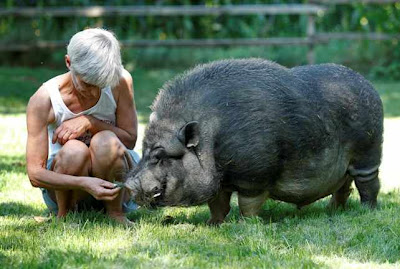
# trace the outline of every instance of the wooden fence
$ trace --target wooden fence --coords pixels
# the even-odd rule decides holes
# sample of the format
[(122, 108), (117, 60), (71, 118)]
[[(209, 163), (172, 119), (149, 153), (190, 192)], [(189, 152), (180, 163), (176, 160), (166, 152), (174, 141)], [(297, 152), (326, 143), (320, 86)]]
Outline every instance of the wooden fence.
[[(226, 15), (232, 16), (257, 14), (262, 15), (283, 15), (285, 14), (307, 16), (308, 20), (305, 32), (305, 37), (282, 37), (260, 38), (250, 39), (246, 38), (224, 39), (150, 40), (120, 40), (121, 45), (127, 47), (153, 47), (157, 46), (178, 47), (200, 47), (223, 46), (260, 46), (283, 45), (304, 45), (309, 47), (307, 57), (309, 63), (315, 63), (314, 46), (317, 44), (323, 43), (333, 39), (362, 39), (379, 40), (400, 39), (400, 35), (393, 35), (377, 33), (316, 33), (315, 22), (315, 16), (320, 16), (327, 12), (328, 8), (320, 4), (347, 4), (356, 2), (379, 3), (391, 3), (400, 1), (388, 0), (364, 0), (360, 1), (342, 0), (334, 0), (330, 1), (322, 0), (316, 0), (309, 4), (282, 4), (260, 5), (201, 6), (103, 6), (81, 7), (36, 8), (16, 8), (0, 9), (0, 16), (29, 17), (47, 16), (52, 17), (94, 17), (117, 16), (196, 16), (213, 15), (215, 16)], [(28, 51), (36, 49), (52, 49), (65, 47), (68, 41), (37, 41), (37, 42), (25, 44), (10, 44), (0, 43), (0, 51)]]

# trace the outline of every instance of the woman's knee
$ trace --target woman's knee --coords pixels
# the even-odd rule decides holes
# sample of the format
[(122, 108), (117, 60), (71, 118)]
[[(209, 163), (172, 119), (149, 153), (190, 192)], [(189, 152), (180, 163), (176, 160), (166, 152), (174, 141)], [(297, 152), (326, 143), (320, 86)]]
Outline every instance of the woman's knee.
[(53, 171), (65, 174), (76, 175), (84, 175), (88, 173), (90, 162), (90, 153), (89, 149), (83, 142), (76, 140), (68, 140), (64, 145), (57, 154), (54, 159), (52, 167), (53, 167)]
[(112, 165), (115, 161), (123, 158), (126, 148), (119, 139), (113, 132), (109, 131), (102, 131), (94, 135), (92, 139), (89, 147), (92, 158), (104, 165)]

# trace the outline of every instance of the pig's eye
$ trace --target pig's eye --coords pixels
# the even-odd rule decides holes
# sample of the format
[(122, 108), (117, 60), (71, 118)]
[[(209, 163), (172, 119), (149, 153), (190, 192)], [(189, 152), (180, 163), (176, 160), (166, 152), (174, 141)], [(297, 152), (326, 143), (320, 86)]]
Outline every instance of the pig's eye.
[(162, 148), (155, 148), (150, 154), (151, 163), (156, 164), (158, 163), (167, 157), (165, 150)]

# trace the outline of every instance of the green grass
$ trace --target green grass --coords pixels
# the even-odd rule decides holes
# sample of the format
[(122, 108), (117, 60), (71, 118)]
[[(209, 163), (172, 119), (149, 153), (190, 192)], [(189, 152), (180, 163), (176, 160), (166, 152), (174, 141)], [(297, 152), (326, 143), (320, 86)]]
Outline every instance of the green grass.
[[(45, 68), (39, 68), (34, 70), (26, 68), (20, 68), (0, 67), (0, 80), (1, 84), (0, 95), (0, 113), (2, 114), (25, 113), (26, 105), (33, 93), (40, 87), (42, 83), (53, 77), (67, 71), (63, 70), (56, 70)], [(139, 69), (131, 72), (134, 80), (135, 100), (140, 120), (147, 122), (150, 111), (149, 107), (157, 93), (159, 88), (163, 85), (163, 83), (172, 78), (182, 70), (167, 69), (157, 70), (145, 70)]]
[[(127, 215), (136, 224), (129, 228), (117, 225), (99, 213), (93, 212), (70, 214), (63, 222), (52, 218), (44, 222), (35, 221), (34, 216), (47, 216), (47, 210), (42, 200), (40, 190), (31, 187), (25, 171), (26, 160), (24, 156), (26, 136), (24, 108), (29, 97), (40, 84), (58, 72), (44, 69), (33, 72), (26, 69), (12, 69), (0, 68), (0, 83), (8, 86), (0, 88), (0, 106), (2, 113), (0, 117), (0, 268), (172, 268), (272, 268), (400, 268), (400, 184), (397, 158), (399, 146), (400, 119), (387, 119), (385, 123), (385, 139), (382, 178), (383, 190), (379, 197), (379, 209), (372, 211), (361, 207), (357, 193), (353, 192), (346, 210), (331, 211), (325, 208), (329, 200), (323, 199), (299, 211), (290, 204), (274, 201), (266, 202), (261, 217), (241, 220), (235, 198), (232, 203), (233, 208), (226, 223), (218, 227), (208, 227), (205, 223), (210, 215), (206, 206), (183, 208), (166, 208), (154, 210), (142, 209)], [(140, 115), (148, 116), (148, 108), (158, 89), (165, 80), (173, 76), (177, 71), (161, 70), (137, 70), (134, 74), (136, 93), (136, 101)], [(375, 83), (384, 100), (386, 117), (400, 117), (399, 82)], [(11, 107), (7, 100), (14, 100)]]
[[(0, 81), (2, 86), (0, 90), (0, 113), (4, 114), (15, 113), (24, 113), (29, 98), (40, 86), (44, 82), (58, 74), (65, 72), (65, 70), (56, 70), (45, 68), (32, 69), (24, 68), (12, 68), (0, 66)], [(132, 72), (134, 81), (135, 95), (135, 100), (140, 120), (144, 123), (147, 123), (150, 112), (149, 108), (160, 87), (167, 81), (184, 70), (178, 69), (155, 69), (149, 70), (137, 69)], [(385, 108), (385, 117), (400, 117), (400, 111), (400, 82), (377, 81), (373, 84), (380, 94)]]
[(400, 82), (386, 82), (378, 81), (374, 83), (373, 83), (380, 95), (384, 106), (384, 109), (385, 117), (399, 117), (400, 115)]

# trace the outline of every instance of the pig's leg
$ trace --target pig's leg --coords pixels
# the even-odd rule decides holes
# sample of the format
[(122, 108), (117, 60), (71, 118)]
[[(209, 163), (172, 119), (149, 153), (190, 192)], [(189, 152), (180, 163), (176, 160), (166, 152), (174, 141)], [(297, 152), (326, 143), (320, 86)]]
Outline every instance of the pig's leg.
[(341, 206), (344, 208), (346, 203), (349, 196), (352, 191), (351, 184), (353, 182), (353, 178), (351, 176), (347, 175), (345, 177), (345, 182), (341, 188), (334, 193), (333, 194), (329, 204), (329, 208), (330, 207), (335, 209)]
[(209, 210), (210, 208), (211, 217), (208, 221), (208, 224), (213, 225), (217, 225), (222, 223), (229, 212), (230, 210), (230, 201), (232, 193), (233, 192), (221, 190), (217, 195), (215, 198), (208, 202)]
[(260, 211), (262, 206), (268, 197), (268, 193), (267, 191), (255, 197), (250, 197), (242, 195), (239, 192), (238, 196), (239, 208), (242, 216), (245, 217), (249, 217), (256, 216), (258, 215)]
[(377, 204), (377, 196), (380, 188), (380, 184), (378, 176), (379, 172), (379, 164), (370, 168), (356, 168), (352, 166), (349, 167), (349, 171), (350, 175), (354, 177), (355, 183), (360, 195), (361, 200), (361, 204), (370, 206), (371, 208), (375, 208)]

